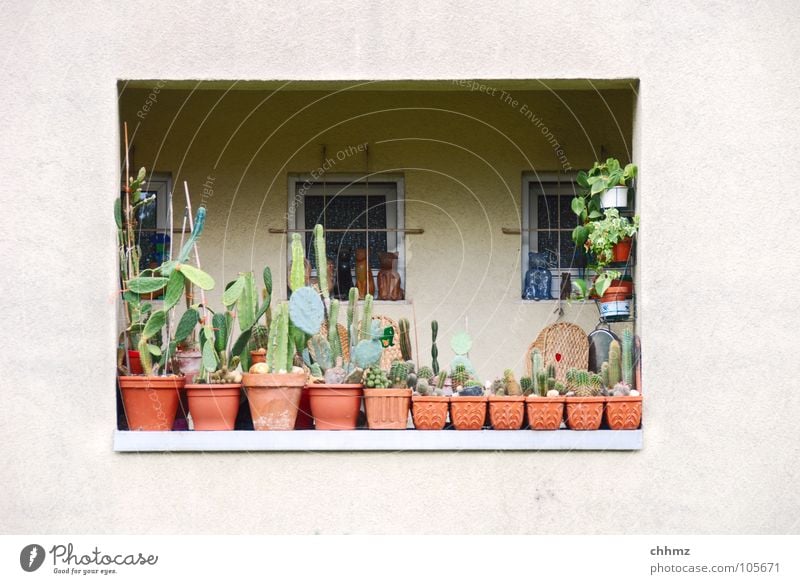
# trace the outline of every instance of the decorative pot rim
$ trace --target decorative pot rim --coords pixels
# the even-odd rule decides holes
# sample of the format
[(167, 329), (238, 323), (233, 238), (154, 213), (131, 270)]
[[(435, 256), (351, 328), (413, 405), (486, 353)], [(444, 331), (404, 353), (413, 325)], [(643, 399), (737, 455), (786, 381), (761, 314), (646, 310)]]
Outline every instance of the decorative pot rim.
[(592, 396), (584, 397), (570, 396), (566, 396), (566, 403), (577, 403), (575, 404), (584, 403), (604, 403), (607, 398), (604, 396)]
[(183, 387), (188, 390), (201, 390), (205, 389), (210, 390), (222, 390), (239, 389), (242, 387), (242, 383), (193, 383), (191, 384), (187, 384)]
[(252, 389), (271, 388), (294, 387), (303, 387), (306, 383), (306, 373), (243, 373), (242, 378), (242, 384), (245, 388)]
[(437, 402), (442, 403), (450, 401), (450, 396), (434, 396), (412, 395), (412, 401), (425, 402)]
[(548, 402), (557, 403), (564, 403), (566, 399), (566, 396), (540, 396), (530, 395), (525, 397), (525, 401), (528, 403), (544, 403)]
[(306, 389), (319, 389), (334, 390), (341, 389), (345, 390), (354, 389), (364, 389), (363, 384), (335, 384), (315, 383), (307, 384), (303, 387)]
[(186, 376), (155, 376), (133, 375), (131, 376), (117, 376), (121, 389), (171, 389), (176, 388), (181, 389), (185, 386)]
[(607, 402), (619, 403), (622, 402), (641, 402), (643, 397), (641, 394), (637, 396), (607, 396), (606, 399)]
[(501, 396), (492, 395), (488, 396), (488, 402), (523, 402), (526, 400), (526, 396)]
[(364, 387), (363, 390), (365, 398), (395, 397), (411, 397), (413, 392), (410, 388), (370, 388)]
[(450, 396), (451, 402), (461, 401), (468, 402), (488, 402), (488, 396), (462, 396), (454, 395)]

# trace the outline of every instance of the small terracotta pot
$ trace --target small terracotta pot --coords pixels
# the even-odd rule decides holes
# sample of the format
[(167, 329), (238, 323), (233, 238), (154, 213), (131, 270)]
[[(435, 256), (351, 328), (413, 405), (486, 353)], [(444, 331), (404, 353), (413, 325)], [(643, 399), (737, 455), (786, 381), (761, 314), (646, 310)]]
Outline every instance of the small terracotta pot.
[(450, 397), (446, 396), (412, 396), (412, 417), (416, 430), (442, 430), (446, 424), (448, 413)]
[(358, 420), (363, 393), (363, 386), (359, 384), (312, 384), (305, 387), (309, 395), (311, 412), (315, 423), (315, 430), (354, 430)]
[(262, 363), (266, 362), (266, 353), (257, 351), (250, 351), (250, 362), (251, 366), (257, 363)]
[(566, 410), (567, 426), (573, 430), (595, 430), (599, 429), (603, 416), (603, 406), (606, 398), (601, 396), (594, 396), (590, 397), (566, 397)]
[(601, 303), (617, 302), (626, 300), (630, 297), (625, 287), (621, 286), (610, 286), (605, 292), (601, 298)]
[(241, 384), (187, 384), (185, 387), (188, 398), (189, 410), (192, 416), (195, 431), (209, 431), (230, 430), (234, 429), (240, 401), (241, 391)]
[(314, 430), (314, 420), (311, 411), (310, 398), (307, 387), (304, 387), (302, 393), (295, 425), (295, 430)]
[(454, 426), (458, 430), (481, 430), (486, 420), (486, 413), (488, 400), (487, 396), (453, 396), (450, 401), (451, 407), (451, 420)]
[(606, 398), (605, 417), (607, 423), (610, 429), (615, 430), (635, 430), (639, 428), (641, 422), (642, 412), (642, 395), (637, 396), (615, 396)]
[(154, 376), (118, 376), (125, 412), (130, 430), (159, 431), (168, 431), (172, 429), (178, 407), (180, 391), (185, 386), (185, 378), (181, 376), (162, 377)]
[(259, 431), (274, 430), (294, 430), (302, 389), (306, 381), (306, 373), (268, 374), (257, 374), (243, 373), (242, 381), (249, 403), (254, 429)]
[(138, 351), (129, 350), (128, 353), (129, 367), (129, 371), (131, 375), (143, 375), (143, 370), (140, 357), (140, 352)]
[(613, 245), (613, 262), (627, 262), (629, 258), (631, 250), (632, 240), (631, 238), (626, 238), (621, 241)]
[(610, 287), (617, 287), (622, 289), (625, 291), (626, 297), (631, 297), (633, 293), (633, 280), (628, 280), (616, 279), (612, 281)]
[(198, 350), (181, 350), (175, 352), (175, 357), (181, 372), (190, 383), (199, 373), (201, 367), (202, 353)]
[(564, 406), (566, 398), (562, 396), (558, 397), (527, 396), (526, 402), (529, 425), (532, 430), (559, 430), (564, 416)]
[(368, 429), (383, 430), (388, 429), (401, 430), (407, 428), (408, 418), (412, 393), (412, 389), (388, 388), (363, 388)]
[(522, 426), (525, 410), (525, 396), (493, 396), (488, 396), (489, 406), (489, 415), (492, 427), (496, 430), (519, 430)]

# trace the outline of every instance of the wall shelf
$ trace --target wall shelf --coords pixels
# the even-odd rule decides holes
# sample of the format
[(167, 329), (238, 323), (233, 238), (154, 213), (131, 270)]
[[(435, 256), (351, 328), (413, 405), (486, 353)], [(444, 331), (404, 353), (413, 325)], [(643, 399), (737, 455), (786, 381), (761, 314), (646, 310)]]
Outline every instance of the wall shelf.
[(115, 452), (151, 452), (238, 451), (242, 452), (265, 451), (493, 451), (501, 450), (518, 451), (558, 450), (609, 451), (640, 450), (643, 445), (643, 430), (623, 431), (600, 430), (594, 431), (534, 431), (530, 430), (508, 431), (467, 431), (445, 430), (439, 431), (393, 430), (316, 431), (312, 430), (277, 432), (242, 431), (198, 432), (194, 431), (150, 432), (122, 431), (116, 430), (113, 437)]

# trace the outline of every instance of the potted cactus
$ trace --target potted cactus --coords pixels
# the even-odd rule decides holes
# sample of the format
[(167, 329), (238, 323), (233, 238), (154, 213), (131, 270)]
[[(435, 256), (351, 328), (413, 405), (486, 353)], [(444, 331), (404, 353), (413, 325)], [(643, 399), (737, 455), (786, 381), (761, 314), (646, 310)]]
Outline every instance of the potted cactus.
[(431, 377), (426, 375), (429, 370), (432, 374), (432, 368), (421, 367), (418, 373), (418, 378), (414, 394), (412, 398), (412, 417), (416, 430), (443, 430), (447, 421), (450, 397), (444, 395), (444, 388), (447, 377), (447, 371), (440, 371), (436, 378), (435, 384), (431, 383)]
[(203, 326), (200, 339), (202, 358), (202, 367), (194, 383), (187, 383), (185, 387), (188, 399), (189, 409), (196, 431), (211, 430), (233, 430), (240, 402), (242, 381), (242, 373), (237, 370), (241, 359), (235, 354), (237, 347), (229, 350), (230, 331), (233, 322), (232, 313), (226, 312), (213, 315), (211, 324)]
[(485, 389), (482, 383), (471, 375), (467, 369), (467, 365), (463, 362), (459, 362), (451, 372), (450, 377), (454, 393), (450, 400), (451, 408), (451, 420), (456, 430), (480, 430), (485, 423), (488, 398), (485, 394)]
[(559, 430), (564, 416), (565, 396), (566, 390), (565, 386), (556, 380), (556, 372), (555, 365), (551, 363), (545, 368), (541, 351), (535, 347), (531, 353), (531, 368), (532, 374), (523, 385), (526, 398), (526, 403), (529, 425), (532, 430)]
[(606, 399), (605, 420), (611, 430), (635, 430), (640, 426), (642, 413), (642, 397), (639, 391), (633, 389), (634, 371), (634, 334), (629, 328), (623, 331), (621, 344), (617, 341), (612, 341), (609, 347), (609, 361), (602, 363), (601, 374), (609, 395)]
[(264, 288), (262, 292), (263, 301), (259, 304), (259, 297), (253, 272), (243, 272), (238, 275), (237, 279), (228, 284), (223, 295), (223, 303), (227, 306), (236, 306), (236, 315), (241, 333), (240, 359), (244, 370), (248, 370), (253, 363), (266, 362), (266, 357), (269, 340), (269, 328), (271, 317), (272, 275), (269, 267), (265, 267), (262, 273)]
[(525, 397), (520, 383), (516, 381), (512, 370), (506, 368), (502, 378), (497, 379), (492, 383), (491, 392), (488, 398), (489, 416), (493, 430), (516, 430), (521, 429), (525, 415)]
[[(149, 201), (140, 191), (147, 171), (143, 167), (134, 179), (129, 179), (124, 196), (115, 201), (115, 218), (118, 232), (121, 294), (127, 321), (123, 335), (129, 348), (135, 346), (139, 353), (142, 375), (134, 375), (130, 355), (120, 365), (118, 379), (129, 430), (171, 430), (175, 420), (181, 390), (185, 383), (185, 377), (172, 372), (172, 360), (177, 349), (177, 343), (171, 336), (170, 315), (184, 293), (187, 280), (204, 290), (213, 289), (214, 279), (199, 268), (188, 263), (190, 253), (203, 230), (206, 211), (204, 207), (198, 208), (191, 234), (175, 258), (169, 258), (156, 268), (139, 270), (139, 250), (135, 228), (135, 210)], [(161, 288), (165, 289), (162, 309), (152, 311), (152, 306), (142, 301), (147, 295)]]
[(601, 375), (592, 373), (588, 371), (572, 368), (567, 371), (566, 380), (566, 410), (567, 426), (573, 430), (597, 430), (600, 426), (603, 415), (603, 407), (605, 400), (603, 394), (603, 381)]
[[(372, 429), (403, 429), (407, 427), (413, 389), (417, 385), (418, 381), (414, 372), (415, 364), (411, 361), (401, 361), (397, 360), (392, 363), (388, 375), (374, 367), (365, 371), (364, 381), (365, 385), (364, 390), (365, 407), (368, 427)], [(407, 333), (407, 328), (400, 327), (401, 335), (401, 347), (403, 335)]]

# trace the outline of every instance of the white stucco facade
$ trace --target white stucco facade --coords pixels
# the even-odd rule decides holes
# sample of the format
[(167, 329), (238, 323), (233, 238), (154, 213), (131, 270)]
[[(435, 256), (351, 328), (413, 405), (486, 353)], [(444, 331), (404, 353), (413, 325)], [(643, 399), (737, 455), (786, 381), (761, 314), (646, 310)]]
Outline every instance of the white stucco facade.
[[(796, 389), (798, 312), (794, 300), (795, 229), (800, 203), (792, 193), (791, 174), (799, 158), (800, 87), (796, 79), (798, 14), (791, 1), (701, 6), (693, 3), (623, 2), (508, 3), (474, 2), (353, 3), (320, 1), (304, 8), (282, 3), (247, 2), (228, 10), (213, 2), (130, 3), (88, 2), (68, 9), (54, 2), (6, 3), (1, 27), (5, 44), (0, 110), (3, 130), (0, 283), (6, 350), (0, 352), (0, 483), (6, 495), (0, 503), (0, 525), (6, 533), (386, 533), (660, 533), (709, 532), (798, 533), (800, 509), (796, 423), (800, 402)], [(638, 207), (643, 219), (637, 282), (646, 387), (644, 449), (637, 452), (203, 453), (122, 455), (113, 451), (116, 256), (111, 201), (120, 184), (118, 79), (260, 80), (639, 79), (632, 147), (640, 171)], [(478, 496), (482, 505), (462, 505)]]

